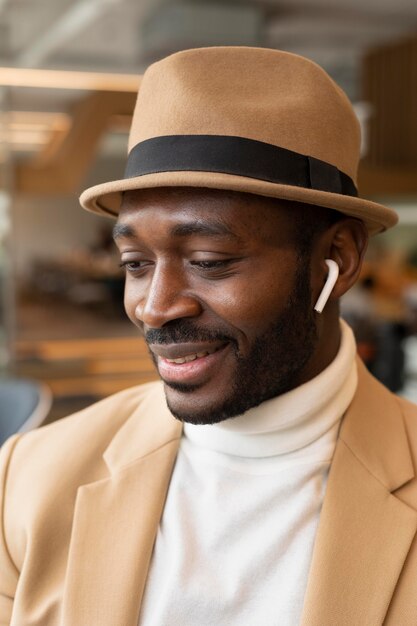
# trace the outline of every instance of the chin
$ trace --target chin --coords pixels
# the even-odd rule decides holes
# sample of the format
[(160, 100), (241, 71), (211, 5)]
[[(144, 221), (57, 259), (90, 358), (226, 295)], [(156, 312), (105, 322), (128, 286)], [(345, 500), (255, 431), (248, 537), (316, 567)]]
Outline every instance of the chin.
[(175, 418), (182, 422), (197, 425), (203, 425), (216, 424), (226, 420), (231, 419), (240, 415), (252, 408), (259, 405), (266, 400), (270, 399), (271, 395), (246, 396), (241, 393), (221, 399), (214, 403), (205, 397), (198, 397), (198, 390), (178, 391), (180, 390), (170, 388), (165, 385), (165, 392), (167, 404), (170, 411)]
[(165, 392), (167, 404), (170, 411), (175, 418), (181, 422), (198, 425), (204, 425), (218, 423), (233, 416), (224, 412), (221, 405), (208, 402), (207, 399), (199, 399), (195, 397), (198, 392), (195, 390), (186, 392), (172, 389), (165, 385)]

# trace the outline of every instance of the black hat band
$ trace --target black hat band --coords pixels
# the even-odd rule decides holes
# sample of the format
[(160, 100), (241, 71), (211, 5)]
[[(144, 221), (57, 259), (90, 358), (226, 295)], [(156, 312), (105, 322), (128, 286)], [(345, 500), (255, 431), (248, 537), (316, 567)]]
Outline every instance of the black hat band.
[(242, 137), (210, 135), (172, 135), (152, 138), (139, 143), (130, 151), (125, 172), (125, 179), (161, 172), (188, 171), (214, 172), (247, 177), (270, 182), (357, 197), (358, 192), (351, 178), (336, 167), (318, 159), (267, 143)]

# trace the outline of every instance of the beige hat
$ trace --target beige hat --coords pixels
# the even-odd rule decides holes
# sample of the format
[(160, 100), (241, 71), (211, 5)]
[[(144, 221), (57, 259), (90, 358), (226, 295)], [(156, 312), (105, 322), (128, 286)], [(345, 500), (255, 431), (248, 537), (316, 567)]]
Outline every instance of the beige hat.
[(376, 203), (357, 197), (356, 184), (360, 145), (360, 128), (352, 107), (345, 94), (318, 65), (300, 56), (276, 50), (241, 47), (214, 47), (184, 51), (174, 54), (150, 66), (143, 76), (134, 113), (129, 140), (129, 155), (124, 179), (97, 185), (84, 191), (80, 199), (83, 208), (115, 217), (119, 213), (122, 191), (171, 186), (201, 187), (232, 190), (295, 201), (331, 208), (363, 220), (372, 234), (395, 225), (398, 217), (393, 210)]

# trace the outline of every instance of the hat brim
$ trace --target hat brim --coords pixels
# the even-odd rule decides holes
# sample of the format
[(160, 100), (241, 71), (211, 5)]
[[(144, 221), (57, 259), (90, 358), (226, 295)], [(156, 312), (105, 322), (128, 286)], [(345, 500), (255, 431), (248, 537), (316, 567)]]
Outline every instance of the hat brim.
[(89, 188), (82, 193), (80, 200), (82, 207), (89, 211), (109, 217), (116, 218), (120, 210), (122, 195), (124, 191), (165, 187), (197, 187), (244, 192), (279, 199), (301, 202), (336, 210), (344, 214), (360, 219), (365, 223), (370, 235), (382, 232), (395, 225), (398, 221), (398, 216), (394, 210), (369, 200), (340, 194), (275, 183), (247, 177), (214, 172), (190, 171), (173, 171), (148, 174), (136, 177), (103, 183)]

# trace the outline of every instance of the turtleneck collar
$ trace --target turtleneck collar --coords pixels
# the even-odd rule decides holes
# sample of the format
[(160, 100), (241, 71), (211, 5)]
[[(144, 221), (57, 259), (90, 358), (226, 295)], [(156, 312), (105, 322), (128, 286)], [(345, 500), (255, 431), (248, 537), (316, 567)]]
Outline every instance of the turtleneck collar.
[(250, 458), (275, 456), (290, 453), (305, 447), (317, 440), (334, 426), (342, 417), (351, 402), (357, 387), (356, 346), (353, 334), (348, 325), (341, 319), (341, 342), (339, 350), (333, 362), (317, 376), (306, 383), (282, 395), (269, 400), (237, 417), (231, 418), (215, 425), (200, 425), (184, 424), (184, 435), (189, 441), (202, 448), (237, 456)]

